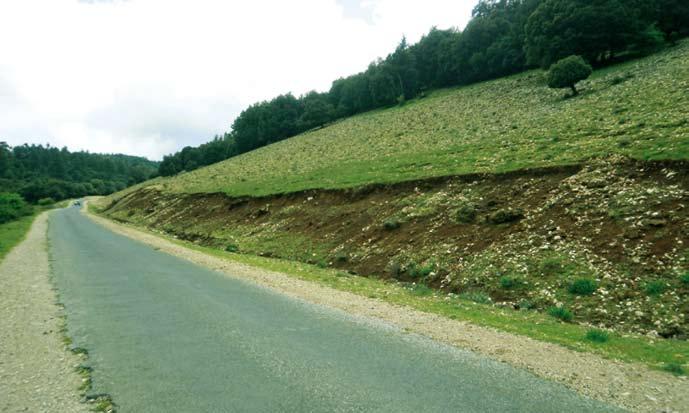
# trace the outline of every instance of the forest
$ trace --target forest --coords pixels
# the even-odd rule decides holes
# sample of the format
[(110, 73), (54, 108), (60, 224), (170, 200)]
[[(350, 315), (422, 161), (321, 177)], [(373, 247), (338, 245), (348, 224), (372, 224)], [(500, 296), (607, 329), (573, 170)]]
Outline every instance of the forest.
[[(158, 163), (139, 157), (120, 155), (94, 154), (86, 152), (71, 152), (66, 148), (59, 149), (55, 147), (38, 145), (26, 145), (11, 147), (6, 142), (0, 142), (0, 193), (16, 193), (26, 200), (32, 203), (62, 200), (87, 195), (106, 195), (151, 178), (157, 174)], [(18, 203), (14, 197), (12, 202)]]
[(159, 166), (159, 174), (165, 176), (193, 170), (323, 126), (342, 118), (379, 108), (401, 105), (411, 99), (424, 97), (426, 92), (435, 89), (469, 84), (510, 75), (538, 67), (546, 69), (559, 60), (573, 55), (580, 56), (595, 68), (647, 54), (672, 45), (679, 39), (689, 34), (689, 3), (685, 0), (481, 0), (474, 9), (471, 21), (462, 31), (431, 29), (417, 44), (409, 45), (404, 38), (392, 53), (371, 63), (365, 71), (333, 82), (329, 91), (321, 93), (315, 91), (296, 97), (289, 93), (248, 107), (233, 121), (230, 131), (198, 147), (186, 147), (179, 152), (165, 157)]

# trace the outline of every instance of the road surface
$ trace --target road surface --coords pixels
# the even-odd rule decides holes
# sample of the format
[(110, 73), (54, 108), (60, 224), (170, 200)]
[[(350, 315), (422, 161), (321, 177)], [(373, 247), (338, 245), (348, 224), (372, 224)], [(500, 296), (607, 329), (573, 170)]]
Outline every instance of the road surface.
[(52, 266), (61, 301), (66, 305), (69, 331), (76, 345), (89, 350), (89, 364), (93, 367), (94, 393), (110, 393), (120, 412), (519, 412), (583, 412), (612, 411), (608, 406), (583, 398), (560, 385), (540, 379), (524, 371), (402, 331), (381, 322), (356, 318), (341, 312), (305, 303), (238, 279), (231, 278), (164, 253), (110, 231), (88, 219), (75, 207), (55, 212), (51, 217), (49, 235)]

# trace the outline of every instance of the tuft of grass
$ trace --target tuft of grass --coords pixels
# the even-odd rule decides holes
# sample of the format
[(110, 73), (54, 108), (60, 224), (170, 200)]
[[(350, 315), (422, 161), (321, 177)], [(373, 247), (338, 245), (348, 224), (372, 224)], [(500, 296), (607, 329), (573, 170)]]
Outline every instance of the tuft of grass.
[(400, 228), (401, 224), (401, 222), (397, 219), (388, 219), (383, 222), (383, 228), (386, 230), (391, 231)]
[(431, 274), (433, 271), (434, 266), (432, 264), (428, 264), (424, 266), (420, 266), (413, 262), (408, 265), (408, 273), (410, 277), (415, 278), (424, 278)]
[(595, 292), (598, 287), (597, 283), (593, 279), (581, 278), (576, 280), (569, 285), (568, 291), (572, 294), (582, 296), (587, 296), (591, 295)]
[(521, 280), (515, 277), (511, 276), (504, 276), (500, 278), (500, 284), (501, 288), (508, 290), (511, 290), (517, 288), (522, 285), (522, 284)]
[(409, 291), (415, 296), (432, 296), (435, 292), (436, 291), (422, 283), (418, 283), (410, 286)]
[(239, 246), (233, 243), (226, 245), (225, 251), (232, 253), (238, 253), (239, 251)]
[(564, 266), (561, 259), (552, 257), (550, 258), (546, 258), (541, 261), (539, 265), (539, 269), (542, 274), (549, 276), (561, 274), (564, 270)]
[(466, 292), (461, 294), (458, 296), (462, 299), (474, 302), (480, 304), (491, 304), (492, 302), (491, 297), (486, 294), (482, 292)]
[(609, 333), (603, 330), (597, 329), (589, 329), (586, 333), (585, 338), (589, 341), (597, 343), (605, 343), (609, 341), (610, 337)]
[(563, 307), (554, 307), (556, 306), (548, 308), (548, 314), (553, 317), (558, 319), (564, 322), (571, 322), (573, 318), (572, 312), (567, 309)]
[(664, 281), (657, 280), (653, 281), (647, 282), (644, 288), (645, 293), (649, 296), (656, 296), (660, 295), (666, 291), (667, 287)]
[(686, 375), (687, 373), (685, 368), (680, 364), (676, 362), (668, 362), (670, 363), (665, 363), (662, 368), (665, 371), (673, 374), (677, 376)]

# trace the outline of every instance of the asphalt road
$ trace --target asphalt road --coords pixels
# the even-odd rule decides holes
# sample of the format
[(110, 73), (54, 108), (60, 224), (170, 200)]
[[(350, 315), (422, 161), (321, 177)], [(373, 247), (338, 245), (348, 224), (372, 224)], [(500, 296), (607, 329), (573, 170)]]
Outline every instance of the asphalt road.
[(89, 363), (94, 369), (94, 393), (110, 393), (121, 412), (509, 412), (584, 412), (611, 411), (606, 406), (583, 398), (563, 387), (486, 358), (405, 333), (382, 323), (354, 318), (342, 312), (307, 304), (240, 280), (236, 280), (157, 251), (145, 245), (113, 233), (86, 218), (74, 207), (52, 214), (49, 231), (52, 266), (61, 301), (66, 305), (69, 331), (76, 345), (89, 350)]

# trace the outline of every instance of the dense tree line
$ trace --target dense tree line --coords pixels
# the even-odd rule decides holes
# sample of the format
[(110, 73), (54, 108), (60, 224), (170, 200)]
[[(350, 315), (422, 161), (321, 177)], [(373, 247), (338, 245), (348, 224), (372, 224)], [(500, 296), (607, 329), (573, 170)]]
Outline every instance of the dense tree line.
[(0, 192), (18, 193), (27, 201), (34, 203), (44, 198), (51, 198), (55, 201), (85, 195), (105, 195), (150, 178), (157, 173), (158, 164), (144, 158), (122, 155), (111, 155), (93, 154), (86, 152), (70, 152), (65, 148), (59, 149), (54, 147), (38, 145), (26, 145), (11, 147), (4, 142), (0, 142)]
[(474, 10), (472, 19), (463, 31), (431, 29), (417, 44), (409, 45), (404, 38), (391, 54), (370, 64), (366, 71), (334, 81), (327, 93), (312, 92), (299, 97), (288, 94), (250, 106), (236, 118), (229, 133), (197, 148), (187, 147), (175, 154), (165, 157), (160, 166), (160, 174), (165, 176), (195, 169), (266, 145), (327, 124), (337, 119), (370, 110), (404, 103), (408, 99), (423, 96), (425, 91), (437, 88), (468, 84), (513, 74), (535, 67), (547, 68), (562, 58), (574, 55), (581, 56), (594, 67), (651, 52), (689, 34), (689, 0), (481, 0)]

